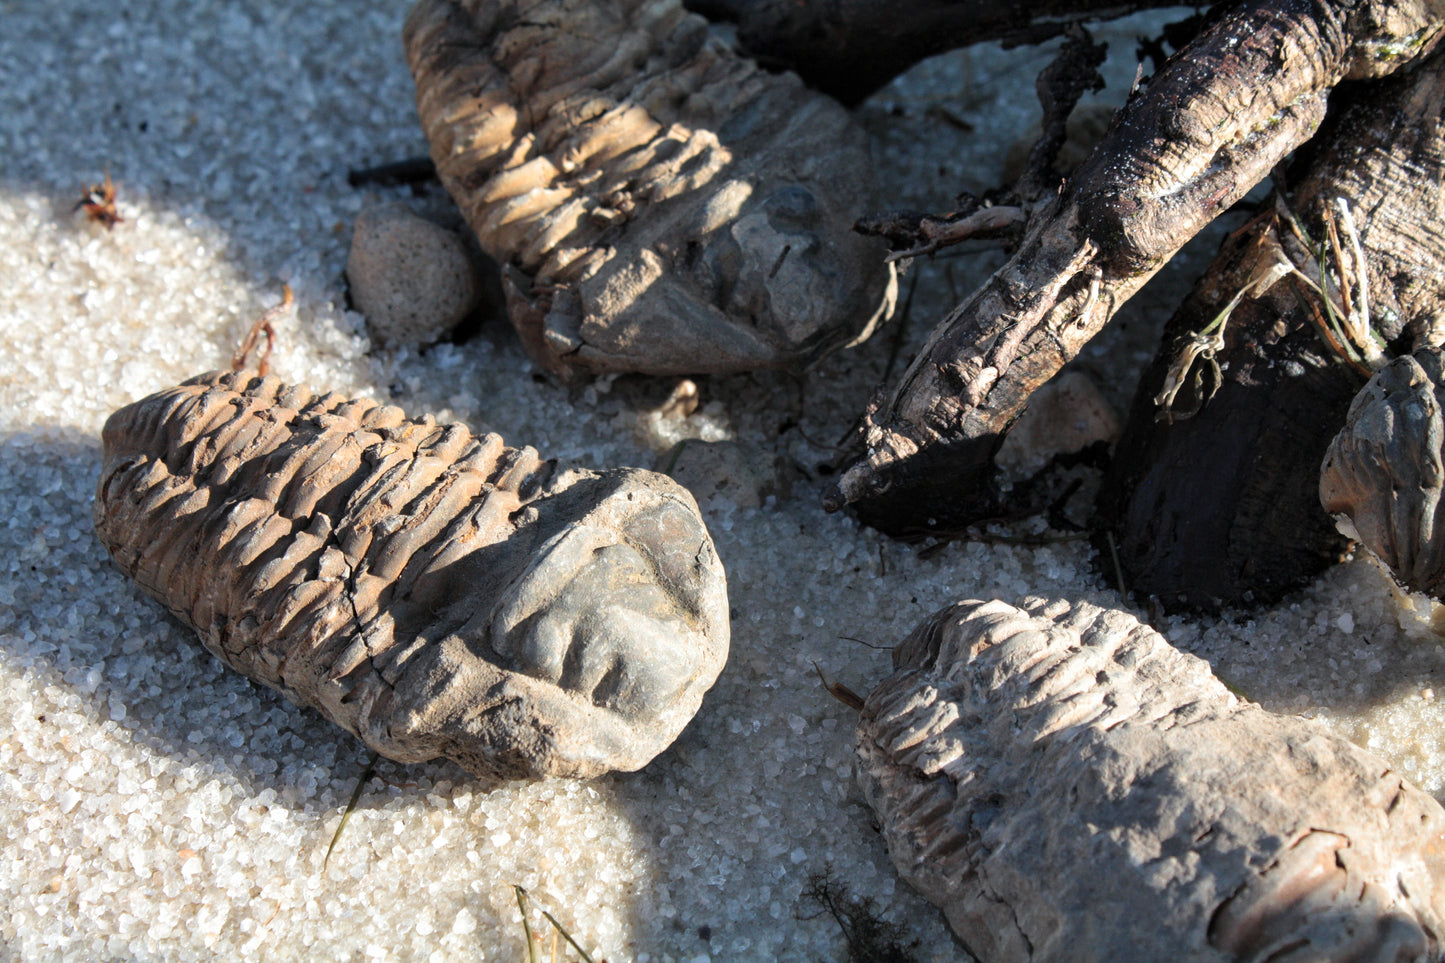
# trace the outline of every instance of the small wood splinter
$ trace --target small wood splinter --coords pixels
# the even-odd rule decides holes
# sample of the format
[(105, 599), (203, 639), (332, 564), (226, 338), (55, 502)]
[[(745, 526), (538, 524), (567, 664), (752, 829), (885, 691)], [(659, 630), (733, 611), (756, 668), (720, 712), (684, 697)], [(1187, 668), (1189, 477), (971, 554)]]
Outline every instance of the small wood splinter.
[(230, 367), (232, 371), (239, 372), (246, 368), (249, 355), (255, 348), (260, 337), (264, 334), (266, 341), (266, 346), (257, 359), (256, 370), (259, 377), (265, 377), (269, 370), (269, 358), (275, 347), (277, 338), (273, 323), (292, 306), (294, 299), (293, 292), (289, 284), (284, 284), (281, 303), (262, 314), (253, 324), (247, 335), (233, 356)]
[(108, 170), (102, 183), (90, 185), (81, 199), (73, 206), (72, 211), (84, 210), (90, 222), (101, 224), (107, 231), (125, 220), (116, 208), (117, 190)]
[(825, 689), (837, 700), (856, 712), (861, 712), (865, 701), (863, 697), (842, 683), (829, 679), (815, 660), (813, 665)]

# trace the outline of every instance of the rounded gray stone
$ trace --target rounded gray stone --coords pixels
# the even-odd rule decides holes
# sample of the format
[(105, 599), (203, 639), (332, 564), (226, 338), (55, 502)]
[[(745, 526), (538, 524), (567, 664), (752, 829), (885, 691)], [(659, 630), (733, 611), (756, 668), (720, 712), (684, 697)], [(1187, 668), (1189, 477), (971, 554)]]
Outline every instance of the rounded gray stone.
[(356, 222), (346, 270), (354, 306), (365, 316), (368, 332), (377, 346), (426, 345), (441, 340), (479, 304), (478, 275), (462, 239), (457, 234), (418, 215), (399, 202), (365, 209)]

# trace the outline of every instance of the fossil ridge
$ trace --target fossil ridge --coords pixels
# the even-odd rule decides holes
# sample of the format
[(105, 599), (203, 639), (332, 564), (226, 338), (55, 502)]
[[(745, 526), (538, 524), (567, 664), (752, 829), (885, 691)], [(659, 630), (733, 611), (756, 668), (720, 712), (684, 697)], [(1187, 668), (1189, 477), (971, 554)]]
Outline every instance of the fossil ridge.
[(894, 651), (896, 674), (868, 696), (858, 726), (857, 776), (901, 875), (943, 910), (951, 926), (976, 957), (991, 961), (1116, 960), (1438, 960), (1445, 919), (1445, 809), (1374, 756), (1310, 720), (1272, 714), (1233, 695), (1199, 658), (1181, 652), (1126, 612), (1033, 597), (1017, 608), (1001, 602), (961, 601), (926, 620)]
[(713, 36), (706, 22), (673, 0), (625, 0), (604, 4), (565, 0), (420, 0), (408, 17), (403, 37), (417, 89), (417, 105), (439, 175), (488, 253), (504, 266), (512, 320), (531, 356), (558, 375), (624, 370), (661, 375), (801, 366), (833, 349), (863, 339), (892, 308), (897, 284), (877, 242), (852, 233), (852, 222), (868, 209), (873, 188), (868, 139), (841, 106), (787, 74), (769, 74)]
[(667, 477), (639, 470), (561, 470), (529, 448), (508, 448), (495, 433), (477, 437), (461, 425), (409, 419), (398, 408), (285, 385), (275, 378), (226, 372), (203, 375), (116, 411), (104, 428), (104, 464), (95, 502), (96, 531), (120, 569), (198, 632), (206, 648), (245, 675), (319, 711), (389, 758), (412, 763), (444, 755), (483, 777), (587, 776), (641, 767), (674, 740), (696, 711), (727, 657), (728, 614), (723, 570), (691, 496)]

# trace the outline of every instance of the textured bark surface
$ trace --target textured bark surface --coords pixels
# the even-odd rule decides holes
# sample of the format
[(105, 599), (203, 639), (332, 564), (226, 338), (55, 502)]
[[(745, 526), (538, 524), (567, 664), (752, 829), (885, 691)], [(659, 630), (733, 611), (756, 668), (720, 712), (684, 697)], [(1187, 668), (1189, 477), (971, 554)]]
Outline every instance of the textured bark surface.
[(896, 388), (874, 400), (861, 422), (857, 440), (864, 454), (841, 475), (824, 502), (831, 510), (847, 507), (866, 523), (898, 535), (948, 531), (994, 513), (996, 497), (992, 456), (1033, 390), (1059, 370), (1187, 239), (1240, 198), (1321, 124), (1330, 90), (1342, 80), (1382, 76), (1427, 54), (1441, 35), (1441, 10), (1425, 3), (1258, 1), (1228, 8), (1129, 100), (1102, 142), (1056, 196), (1044, 199), (1031, 210), (1027, 235), (1012, 259), (939, 324)]
[(1406, 588), (1445, 598), (1445, 516), (1442, 512), (1442, 492), (1445, 488), (1445, 423), (1441, 410), (1445, 381), (1445, 353), (1439, 348), (1423, 348), (1411, 356), (1397, 358), (1372, 378), (1349, 408), (1346, 424), (1329, 447), (1320, 475), (1319, 498), (1324, 510), (1340, 518), (1366, 548), (1377, 555)]
[(530, 353), (554, 373), (624, 371), (664, 374), (795, 367), (867, 335), (892, 306), (896, 284), (878, 243), (851, 233), (853, 220), (871, 207), (872, 182), (867, 136), (835, 101), (805, 89), (796, 76), (768, 74), (712, 36), (707, 23), (672, 0), (620, 0), (606, 5), (573, 0), (421, 0), (408, 17), (404, 40), (417, 86), (417, 104), (440, 176), (490, 255), (509, 268), (511, 317)]
[(207, 374), (118, 410), (105, 424), (103, 469), (95, 506), (96, 530), (122, 572), (199, 632), (205, 647), (241, 673), (319, 711), (389, 758), (409, 762), (447, 756), (482, 777), (586, 776), (639, 768), (670, 744), (694, 714), (727, 659), (728, 613), (723, 570), (690, 495), (664, 476), (637, 470), (563, 471), (528, 448), (508, 449), (497, 435), (473, 436), (463, 426), (408, 419), (395, 407), (309, 391), (243, 372)]
[[(1274, 218), (1231, 240), (1167, 327), (1162, 349), (1142, 381), (1100, 501), (1102, 519), (1113, 531), (1126, 583), (1133, 591), (1196, 607), (1272, 601), (1335, 562), (1347, 544), (1319, 504), (1317, 467), (1366, 376), (1326, 342), (1317, 322), (1325, 313), (1322, 299), (1292, 278), (1278, 280), (1264, 292), (1245, 296), (1225, 323), (1213, 375), (1202, 357), (1186, 375), (1218, 386), (1212, 397), (1176, 398), (1171, 415), (1156, 402), (1182, 352), (1237, 295), (1287, 251), (1295, 265), (1319, 281), (1318, 265), (1286, 226)], [(1318, 243), (1328, 238), (1324, 215), (1342, 198), (1354, 213), (1365, 264), (1355, 266), (1348, 237), (1339, 245), (1351, 304), (1368, 312), (1376, 334), (1407, 345), (1437, 339), (1445, 281), (1439, 269), (1445, 256), (1445, 71), (1438, 56), (1396, 81), (1357, 89), (1316, 140), (1291, 195), (1291, 206)], [(1331, 297), (1342, 315), (1341, 272), (1333, 267)]]
[(1306, 719), (1273, 715), (1235, 698), (1199, 659), (1180, 652), (1126, 612), (1033, 598), (1020, 609), (998, 602), (962, 602), (930, 617), (895, 650), (896, 674), (868, 697), (859, 723), (857, 775), (902, 876), (942, 909), (959, 938), (980, 960), (1296, 961), (1437, 959), (1445, 923), (1445, 810), (1374, 756)]

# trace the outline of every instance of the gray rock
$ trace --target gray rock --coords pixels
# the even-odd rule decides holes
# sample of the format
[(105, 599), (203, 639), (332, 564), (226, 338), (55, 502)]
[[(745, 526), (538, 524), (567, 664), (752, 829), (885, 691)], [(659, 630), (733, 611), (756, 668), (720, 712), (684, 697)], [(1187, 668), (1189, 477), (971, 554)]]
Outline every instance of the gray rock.
[(956, 935), (982, 961), (1255, 961), (1434, 960), (1440, 956), (1445, 913), (1445, 813), (1434, 799), (1404, 781), (1385, 762), (1309, 720), (1272, 714), (1231, 694), (1202, 660), (1178, 651), (1131, 615), (1082, 603), (1029, 599), (1021, 609), (999, 602), (961, 602), (924, 621), (893, 653), (897, 673), (869, 696), (859, 718), (856, 774), (865, 796), (880, 818), (891, 857), (903, 877), (943, 910)]
[(1011, 467), (1022, 465), (1037, 467), (1057, 455), (1077, 452), (1100, 440), (1112, 444), (1117, 441), (1121, 430), (1121, 423), (1117, 413), (1086, 373), (1076, 370), (1063, 372), (1043, 385), (1030, 396), (1027, 407), (1004, 440), (997, 457), (998, 464)]
[(243, 674), (319, 711), (389, 758), (412, 763), (444, 755), (487, 779), (580, 776), (640, 768), (672, 742), (691, 718), (726, 661), (729, 612), (723, 570), (690, 494), (664, 476), (632, 469), (597, 472), (559, 469), (529, 448), (509, 449), (496, 434), (476, 438), (464, 426), (409, 419), (397, 408), (283, 385), (275, 378), (227, 372), (207, 374), (121, 409), (105, 423), (103, 468), (95, 505), (96, 531), (120, 569), (199, 632), (205, 647)]
[(441, 340), (478, 306), (480, 296), (478, 272), (462, 239), (451, 231), (412, 212), (405, 204), (393, 203), (366, 209), (356, 220), (346, 270), (354, 306), (365, 316), (368, 332), (377, 346), (426, 345)]

